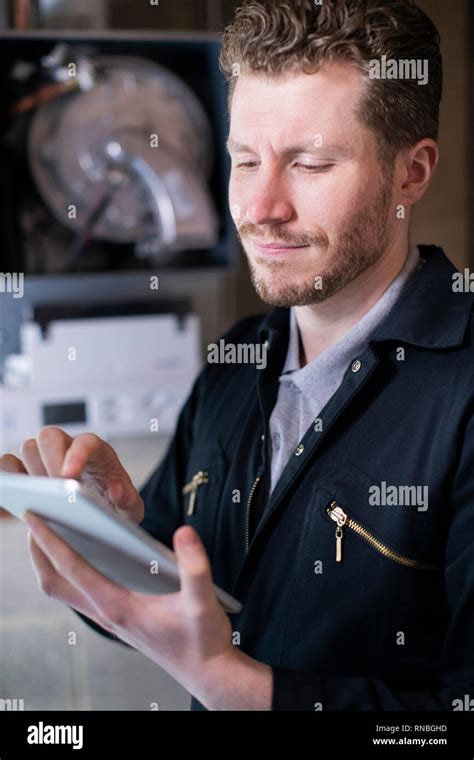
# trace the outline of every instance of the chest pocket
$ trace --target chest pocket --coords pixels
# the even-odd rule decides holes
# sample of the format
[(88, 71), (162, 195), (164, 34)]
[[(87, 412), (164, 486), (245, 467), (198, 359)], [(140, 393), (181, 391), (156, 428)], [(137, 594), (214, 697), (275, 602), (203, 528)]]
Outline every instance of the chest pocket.
[(221, 443), (217, 440), (212, 446), (205, 449), (197, 449), (192, 452), (186, 472), (186, 478), (181, 490), (182, 498), (183, 522), (193, 526), (199, 534), (210, 557), (212, 557), (217, 516), (222, 499), (222, 494), (228, 468), (224, 452)]
[(438, 573), (441, 568), (441, 559), (438, 555), (437, 542), (433, 534), (433, 514), (422, 506), (415, 504), (393, 504), (380, 502), (376, 493), (384, 493), (380, 483), (352, 465), (346, 464), (341, 467), (339, 476), (320, 481), (323, 488), (324, 497), (319, 496), (326, 530), (333, 533), (333, 554), (334, 562), (341, 566), (349, 562), (353, 552), (344, 550), (351, 547), (352, 542), (361, 542), (368, 549), (388, 561), (409, 569)]

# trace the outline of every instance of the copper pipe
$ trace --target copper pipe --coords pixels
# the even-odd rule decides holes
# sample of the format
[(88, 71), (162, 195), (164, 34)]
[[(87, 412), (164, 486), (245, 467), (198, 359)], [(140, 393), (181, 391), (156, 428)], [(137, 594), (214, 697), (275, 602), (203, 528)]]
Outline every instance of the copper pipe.
[(68, 82), (63, 82), (53, 83), (46, 85), (32, 94), (24, 97), (13, 105), (11, 109), (12, 113), (17, 114), (24, 113), (50, 100), (54, 99), (63, 94), (80, 88), (77, 79), (72, 79)]
[(31, 7), (30, 0), (13, 0), (13, 29), (24, 30), (29, 29), (31, 25)]

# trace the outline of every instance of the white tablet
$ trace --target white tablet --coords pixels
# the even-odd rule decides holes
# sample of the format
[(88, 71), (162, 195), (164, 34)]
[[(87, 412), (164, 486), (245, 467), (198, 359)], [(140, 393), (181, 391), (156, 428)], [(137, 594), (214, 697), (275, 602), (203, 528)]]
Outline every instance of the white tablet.
[[(52, 530), (61, 537), (96, 568), (111, 580), (130, 589), (149, 594), (161, 594), (177, 592), (180, 588), (179, 574), (174, 552), (151, 536), (125, 516), (119, 514), (99, 497), (89, 491), (78, 480), (21, 474), (0, 473), (0, 506), (21, 519), (27, 509), (43, 518)], [(243, 605), (226, 592), (214, 585), (217, 596), (227, 613), (238, 613)]]

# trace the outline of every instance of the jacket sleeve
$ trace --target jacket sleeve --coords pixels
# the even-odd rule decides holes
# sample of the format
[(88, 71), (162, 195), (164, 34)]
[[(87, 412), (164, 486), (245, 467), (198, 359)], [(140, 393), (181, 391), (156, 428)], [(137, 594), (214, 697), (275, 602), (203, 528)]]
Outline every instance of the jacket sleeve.
[(452, 483), (449, 526), (447, 538), (444, 573), (446, 594), (450, 613), (450, 619), (441, 654), (439, 682), (432, 684), (415, 684), (406, 689), (375, 677), (353, 676), (330, 676), (273, 666), (272, 710), (419, 710), (463, 710), (466, 698), (474, 700), (474, 445), (474, 417), (471, 413), (467, 424), (458, 467)]
[[(198, 377), (180, 413), (175, 431), (165, 456), (152, 473), (139, 491), (144, 501), (145, 515), (140, 526), (158, 540), (172, 548), (172, 535), (183, 522), (181, 506), (181, 492), (189, 451), (192, 443), (194, 422), (200, 396), (200, 388), (203, 382), (204, 369)], [(74, 610), (89, 626), (99, 633), (130, 648), (127, 644), (82, 614)]]

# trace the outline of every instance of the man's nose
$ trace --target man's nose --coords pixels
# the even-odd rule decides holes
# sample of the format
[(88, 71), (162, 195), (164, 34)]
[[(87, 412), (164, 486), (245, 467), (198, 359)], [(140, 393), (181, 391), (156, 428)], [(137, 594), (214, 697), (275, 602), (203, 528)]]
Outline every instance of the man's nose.
[(251, 224), (258, 225), (286, 222), (291, 218), (293, 212), (293, 208), (287, 197), (283, 187), (274, 173), (269, 173), (265, 176), (262, 174), (253, 190), (253, 194), (248, 203), (246, 217)]

